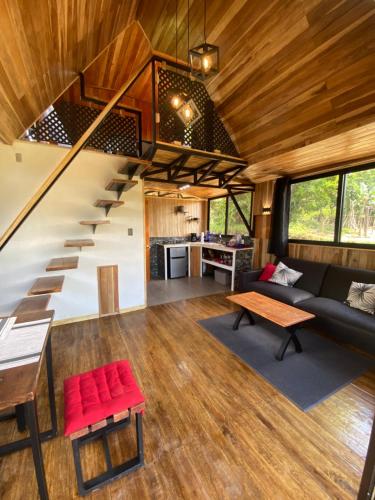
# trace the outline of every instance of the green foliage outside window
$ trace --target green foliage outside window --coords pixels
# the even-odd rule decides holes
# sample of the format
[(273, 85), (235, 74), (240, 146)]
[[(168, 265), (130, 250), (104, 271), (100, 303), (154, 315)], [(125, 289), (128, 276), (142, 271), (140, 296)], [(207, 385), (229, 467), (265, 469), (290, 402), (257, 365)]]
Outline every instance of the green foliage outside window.
[[(340, 213), (336, 213), (339, 184), (339, 175), (330, 176), (292, 184), (291, 189), (289, 232), (289, 239), (320, 241), (335, 242), (335, 222)], [(363, 244), (375, 244), (375, 169), (368, 169), (342, 175), (345, 188), (343, 192), (343, 205), (341, 225), (341, 233), (337, 242)]]
[[(229, 235), (233, 235), (237, 233), (247, 235), (248, 231), (232, 200), (228, 197), (224, 197), (213, 200), (210, 200), (209, 229), (211, 233), (220, 234), (225, 234), (226, 220), (226, 206), (228, 202), (228, 210), (227, 233)], [(235, 197), (245, 216), (250, 223), (252, 196), (252, 192), (236, 195)]]

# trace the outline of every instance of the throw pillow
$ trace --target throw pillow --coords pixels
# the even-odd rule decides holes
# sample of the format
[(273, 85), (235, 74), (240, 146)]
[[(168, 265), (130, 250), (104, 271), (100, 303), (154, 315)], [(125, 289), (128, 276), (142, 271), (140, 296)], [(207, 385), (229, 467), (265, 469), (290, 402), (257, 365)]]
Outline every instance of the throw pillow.
[(303, 273), (299, 272), (288, 267), (281, 262), (279, 262), (272, 277), (268, 281), (281, 285), (286, 286), (292, 287), (296, 283)]
[(375, 284), (369, 284), (354, 282), (352, 282), (349, 291), (348, 296), (345, 302), (348, 305), (353, 308), (355, 308), (371, 314), (375, 314)]
[(259, 278), (257, 279), (260, 281), (268, 281), (272, 276), (273, 275), (276, 268), (276, 265), (275, 265), (271, 263), (267, 263), (263, 269), (263, 270)]

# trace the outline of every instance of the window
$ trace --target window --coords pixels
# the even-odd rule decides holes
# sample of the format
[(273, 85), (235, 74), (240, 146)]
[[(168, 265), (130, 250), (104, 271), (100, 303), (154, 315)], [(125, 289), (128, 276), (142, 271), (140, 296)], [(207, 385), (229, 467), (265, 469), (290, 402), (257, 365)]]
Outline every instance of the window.
[[(232, 235), (238, 233), (248, 235), (249, 232), (240, 215), (237, 210), (235, 205), (230, 196), (226, 196), (217, 199), (209, 200), (209, 229), (211, 233), (227, 235)], [(248, 222), (250, 223), (251, 219), (252, 192), (247, 192), (245, 193), (235, 195), (235, 198)]]
[[(237, 233), (244, 234), (248, 234), (248, 231), (231, 198), (228, 198), (228, 217), (227, 234), (233, 235)], [(252, 197), (252, 193), (243, 193), (245, 194), (236, 195), (236, 199), (243, 213), (250, 223), (251, 205)]]
[(291, 188), (291, 194), (289, 228), (289, 239), (295, 239), (322, 241), (333, 241), (334, 237), (338, 186), (338, 175), (292, 184)]
[(348, 171), (333, 175), (328, 175), (303, 181), (297, 181), (292, 184), (291, 191), (289, 222), (289, 237), (291, 241), (324, 242), (339, 245), (375, 245), (375, 168), (367, 168)]
[(363, 244), (375, 244), (375, 169), (348, 173), (345, 177), (344, 195), (342, 221), (341, 236), (341, 242)]

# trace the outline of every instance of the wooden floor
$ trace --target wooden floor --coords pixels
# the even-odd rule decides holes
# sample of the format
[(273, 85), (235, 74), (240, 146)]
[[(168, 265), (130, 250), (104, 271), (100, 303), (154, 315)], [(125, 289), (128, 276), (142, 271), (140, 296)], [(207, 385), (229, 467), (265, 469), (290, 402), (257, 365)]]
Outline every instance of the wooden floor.
[[(43, 445), (47, 481), (51, 499), (69, 499), (78, 497), (70, 441), (63, 437), (63, 378), (116, 359), (127, 358), (131, 360), (135, 374), (147, 398), (144, 422), (146, 467), (87, 497), (98, 499), (269, 499), (340, 499), (355, 498), (361, 476), (375, 405), (375, 374), (367, 374), (343, 389), (307, 413), (301, 411), (200, 327), (197, 320), (224, 313), (235, 307), (227, 303), (221, 294), (152, 307), (142, 311), (57, 327), (53, 331), (54, 369), (60, 437)], [(0, 499), (5, 500), (37, 499), (37, 490), (30, 449), (0, 459)], [(134, 450), (134, 437), (127, 428), (118, 435), (111, 436), (115, 464)], [(105, 461), (99, 444), (91, 444), (84, 453), (84, 463), (89, 474), (96, 474)], [(48, 424), (45, 373), (41, 385), (39, 403), (41, 424), (44, 429)], [(13, 421), (0, 424), (2, 443), (17, 435)]]

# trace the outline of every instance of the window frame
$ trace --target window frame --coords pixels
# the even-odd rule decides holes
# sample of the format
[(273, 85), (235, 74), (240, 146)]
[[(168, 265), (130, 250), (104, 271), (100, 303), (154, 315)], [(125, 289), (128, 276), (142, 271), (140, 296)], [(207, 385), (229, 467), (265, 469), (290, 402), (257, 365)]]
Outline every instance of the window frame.
[[(233, 236), (232, 234), (228, 234), (228, 225), (229, 205), (229, 201), (231, 198), (230, 194), (226, 195), (222, 195), (210, 198), (208, 198), (207, 222), (207, 228), (209, 232), (210, 228), (210, 213), (211, 201), (219, 199), (224, 198), (226, 199), (225, 212), (225, 232), (221, 234), (224, 236)], [(253, 223), (253, 214), (254, 194), (254, 190), (250, 190), (243, 193), (237, 193), (232, 196), (240, 196), (243, 194), (248, 194), (250, 191), (251, 195), (250, 211), (248, 221), (251, 229), (249, 235), (246, 231), (246, 235), (244, 232), (244, 236), (252, 236), (253, 230), (254, 230)]]
[[(374, 169), (375, 169), (375, 163), (371, 163), (369, 164), (359, 165), (343, 169), (327, 172), (323, 174), (317, 174), (298, 179), (291, 179), (291, 185), (301, 183), (323, 178), (328, 177), (338, 176), (338, 185), (336, 203), (336, 209), (333, 241), (325, 241), (301, 239), (288, 238), (288, 243), (315, 245), (348, 248), (375, 249), (375, 243), (361, 243), (341, 242), (340, 239), (342, 227), (346, 181), (346, 175), (352, 173)], [(289, 214), (290, 212), (290, 201), (289, 203)], [(288, 223), (288, 232), (289, 230), (289, 221)]]

